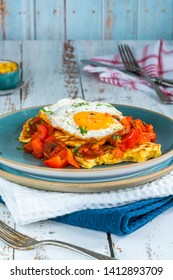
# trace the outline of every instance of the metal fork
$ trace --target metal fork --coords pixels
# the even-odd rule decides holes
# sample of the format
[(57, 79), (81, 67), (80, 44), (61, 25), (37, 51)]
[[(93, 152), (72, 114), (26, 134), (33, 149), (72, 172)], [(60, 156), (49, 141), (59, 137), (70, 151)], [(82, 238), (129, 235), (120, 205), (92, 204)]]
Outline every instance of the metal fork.
[(148, 74), (139, 66), (134, 57), (129, 46), (126, 44), (124, 45), (119, 45), (118, 48), (124, 65), (126, 69), (132, 72), (136, 72), (141, 74), (151, 86), (156, 92), (161, 101), (166, 104), (170, 104), (173, 103), (173, 100), (169, 99), (169, 97), (164, 94), (160, 89), (152, 80)]
[(87, 249), (61, 241), (53, 240), (43, 240), (39, 241), (35, 239), (21, 233), (8, 226), (8, 225), (0, 221), (0, 240), (1, 240), (10, 246), (15, 249), (24, 250), (33, 249), (33, 248), (42, 244), (49, 245), (54, 245), (72, 250), (97, 259), (102, 260), (114, 260), (116, 259), (102, 254), (97, 253)]

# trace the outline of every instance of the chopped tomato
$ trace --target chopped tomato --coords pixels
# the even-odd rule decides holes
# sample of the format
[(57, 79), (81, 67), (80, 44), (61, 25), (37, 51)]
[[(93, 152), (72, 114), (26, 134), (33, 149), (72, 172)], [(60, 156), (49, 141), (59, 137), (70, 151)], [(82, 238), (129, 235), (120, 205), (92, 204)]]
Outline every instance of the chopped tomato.
[(110, 144), (115, 147), (119, 146), (117, 145), (120, 144), (122, 141), (122, 136), (120, 136), (115, 133), (109, 140)]
[(77, 168), (80, 168), (80, 165), (79, 164), (75, 159), (71, 150), (69, 149), (67, 149), (67, 155), (68, 163), (73, 166)]
[(48, 135), (48, 131), (45, 125), (41, 124), (38, 124), (37, 129), (37, 130), (32, 137), (32, 139), (37, 138), (38, 138), (43, 141), (44, 141), (44, 140), (47, 136)]
[(133, 128), (137, 129), (143, 132), (146, 132), (147, 130), (145, 123), (140, 119), (134, 119), (136, 120), (131, 120), (131, 125), (132, 123)]
[(52, 135), (54, 131), (54, 127), (48, 124), (44, 125), (46, 126), (48, 132), (48, 136)]
[(87, 143), (82, 145), (78, 148), (79, 153), (85, 157), (88, 158), (95, 158), (104, 154), (104, 149), (103, 147), (98, 145), (98, 144)]
[(149, 140), (147, 140), (152, 142), (156, 140), (156, 134), (153, 130), (153, 126), (150, 124), (151, 125), (146, 124), (147, 131), (146, 135), (147, 134)]
[(55, 142), (56, 138), (54, 135), (51, 135), (45, 138), (47, 139), (44, 140), (45, 144), (47, 141), (53, 141), (54, 140)]
[(123, 158), (124, 154), (119, 147), (115, 147), (117, 148), (114, 148), (113, 153), (115, 158)]
[(116, 132), (110, 139), (109, 141), (111, 145), (115, 147), (115, 152), (114, 154), (118, 153), (117, 147), (119, 149), (123, 152), (127, 150), (128, 149), (132, 148), (136, 145), (138, 145), (143, 144), (147, 142), (151, 142), (156, 140), (156, 134), (153, 130), (153, 126), (151, 124), (149, 125), (144, 122), (140, 119), (138, 118), (133, 120), (131, 116), (125, 116), (121, 121), (124, 127), (125, 128), (120, 131)]
[(45, 143), (43, 149), (44, 156), (47, 158), (51, 158), (59, 153), (60, 151), (65, 150), (66, 150), (66, 145), (62, 141), (57, 139), (53, 136), (49, 136), (51, 137), (47, 137), (49, 138), (45, 140)]
[(131, 128), (131, 121), (132, 117), (126, 117), (122, 118), (121, 122), (124, 127), (125, 128), (118, 133), (120, 135), (122, 135), (126, 133), (130, 132)]
[(28, 153), (32, 153), (33, 151), (32, 144), (31, 140), (29, 143), (24, 144), (24, 152)]
[[(52, 135), (54, 130), (54, 128), (49, 124), (42, 119), (38, 117), (34, 117), (34, 119), (33, 117), (29, 124), (29, 128), (31, 135), (34, 135), (36, 133), (40, 134), (40, 131), (42, 134), (43, 127), (47, 129), (47, 133), (46, 133), (45, 137), (48, 136)], [(42, 127), (38, 127), (41, 125)], [(44, 128), (44, 132), (46, 131)]]
[(33, 135), (37, 130), (37, 125), (43, 121), (38, 117), (33, 117), (31, 121), (30, 119), (29, 125), (29, 129), (31, 134)]
[(33, 151), (33, 156), (37, 158), (43, 158), (44, 154), (43, 156), (43, 148), (44, 144), (43, 143), (40, 139), (41, 138), (36, 138), (32, 140), (31, 143)]
[(140, 135), (141, 135), (139, 130), (135, 129), (132, 129), (128, 134), (124, 136), (121, 146), (121, 150), (124, 151), (128, 149), (132, 148), (136, 145), (139, 144), (140, 140)]

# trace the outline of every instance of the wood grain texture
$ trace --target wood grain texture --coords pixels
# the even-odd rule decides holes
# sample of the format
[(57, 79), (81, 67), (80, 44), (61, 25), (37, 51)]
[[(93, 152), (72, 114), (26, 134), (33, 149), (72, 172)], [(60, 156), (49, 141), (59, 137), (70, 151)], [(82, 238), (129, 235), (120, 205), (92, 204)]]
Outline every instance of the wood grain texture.
[(106, 0), (105, 2), (104, 0), (103, 11), (103, 24), (102, 22), (103, 30), (103, 39), (109, 39), (107, 40), (116, 39), (136, 39), (137, 37), (138, 15), (139, 17), (138, 10), (138, 1), (130, 0), (125, 0), (121, 1), (117, 0)]
[(67, 40), (65, 43), (56, 41), (36, 41), (32, 42), (28, 41), (22, 44), (23, 62), (23, 69), (24, 67), (23, 75), (26, 85), (22, 92), (22, 106), (25, 107), (37, 105), (42, 105), (56, 102), (60, 99), (64, 97), (68, 97), (73, 98), (78, 97), (82, 97), (82, 94), (80, 84), (80, 79), (77, 66), (76, 57), (76, 53), (74, 47), (73, 42)]
[(51, 0), (53, 1), (45, 0), (36, 0), (35, 3), (35, 38), (38, 40), (52, 40), (56, 39), (60, 40), (64, 39), (65, 33), (65, 24), (64, 1), (62, 0), (56, 1), (58, 0)]
[(101, 37), (101, 27), (102, 5), (101, 7), (102, 1), (94, 0), (83, 1), (79, 0), (66, 0), (66, 33), (67, 39), (89, 39), (87, 40), (96, 39), (100, 39)]
[(139, 1), (138, 20), (138, 34), (137, 38), (140, 39), (158, 39), (162, 38), (167, 39), (171, 39), (172, 37), (172, 28), (173, 6), (173, 1), (167, 0), (156, 0), (158, 1), (150, 0), (142, 0), (144, 1)]
[(77, 0), (26, 0), (0, 0), (0, 40), (84, 40), (91, 40), (134, 39), (142, 39), (149, 40), (162, 38), (170, 41), (173, 37), (173, 0), (125, 0), (121, 1), (117, 0), (89, 0), (85, 1)]
[[(22, 63), (23, 71), (23, 78), (26, 83), (24, 88), (10, 95), (0, 96), (0, 115), (18, 109), (55, 102), (64, 97), (69, 97), (73, 98), (78, 97), (88, 100), (102, 100), (113, 103), (142, 107), (145, 99), (145, 108), (164, 114), (173, 118), (173, 113), (172, 106), (161, 104), (155, 94), (137, 91), (127, 90), (100, 82), (97, 75), (87, 73), (82, 70), (83, 66), (80, 61), (81, 59), (114, 53), (117, 51), (117, 46), (120, 41), (116, 41), (112, 40), (98, 41), (53, 41), (6, 41), (0, 42), (0, 52), (2, 56)], [(172, 224), (173, 212), (171, 208), (140, 229), (127, 236), (120, 237), (112, 234), (111, 236), (101, 232), (66, 225), (50, 221), (42, 221), (23, 226), (15, 224), (11, 215), (6, 206), (0, 204), (0, 219), (20, 231), (38, 239), (57, 239), (77, 244), (78, 245), (110, 256), (112, 251), (115, 256), (122, 260), (128, 259), (139, 260), (171, 260), (173, 255), (173, 243), (172, 238), (173, 224)], [(71, 251), (56, 247), (50, 246), (42, 246), (33, 250), (23, 251), (13, 250), (0, 241), (0, 260), (83, 260), (89, 258)], [(140, 46), (151, 41), (133, 41), (121, 41), (130, 45)]]
[(0, 38), (4, 40), (29, 40), (34, 38), (34, 3), (33, 1), (21, 0), (1, 0), (0, 10), (1, 12), (1, 17), (0, 34)]

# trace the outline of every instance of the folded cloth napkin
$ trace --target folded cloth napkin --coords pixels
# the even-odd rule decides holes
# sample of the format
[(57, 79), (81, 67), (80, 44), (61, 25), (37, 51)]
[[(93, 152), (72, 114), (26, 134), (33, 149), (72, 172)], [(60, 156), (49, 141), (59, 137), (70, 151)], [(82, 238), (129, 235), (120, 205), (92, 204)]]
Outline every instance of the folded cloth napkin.
[(172, 172), (152, 182), (136, 187), (107, 192), (95, 193), (70, 193), (54, 192), (38, 190), (15, 184), (0, 177), (0, 189), (1, 201), (3, 200), (7, 206), (17, 224), (26, 224), (42, 220), (53, 219), (56, 221), (78, 226), (122, 235), (130, 233), (142, 226), (167, 209), (173, 206), (173, 170)]
[(77, 226), (83, 227), (100, 231), (107, 232), (122, 236), (123, 235), (129, 234), (141, 227), (153, 219), (157, 216), (173, 206), (173, 195), (163, 198), (153, 198), (140, 201), (132, 203), (118, 207), (98, 209), (91, 209), (79, 211), (71, 214), (67, 214), (63, 216), (55, 218), (55, 221)]
[[(131, 48), (135, 58), (140, 66), (151, 76), (156, 76), (162, 78), (169, 79), (173, 79), (173, 63), (172, 65), (173, 57), (173, 47), (166, 42), (162, 40), (155, 41), (157, 42), (140, 47)], [(140, 77), (134, 77), (125, 73), (123, 73), (117, 70), (112, 69), (105, 67), (95, 67), (90, 65), (86, 65), (82, 70), (92, 73), (99, 73), (99, 77), (101, 81), (114, 85), (131, 89), (144, 91), (153, 92), (153, 90), (148, 84), (145, 80)], [(96, 57), (90, 58), (95, 61), (112, 65), (119, 67), (123, 69), (124, 67), (119, 52), (118, 54), (110, 55), (100, 57)], [(173, 99), (173, 88), (160, 87), (162, 91), (172, 99)]]

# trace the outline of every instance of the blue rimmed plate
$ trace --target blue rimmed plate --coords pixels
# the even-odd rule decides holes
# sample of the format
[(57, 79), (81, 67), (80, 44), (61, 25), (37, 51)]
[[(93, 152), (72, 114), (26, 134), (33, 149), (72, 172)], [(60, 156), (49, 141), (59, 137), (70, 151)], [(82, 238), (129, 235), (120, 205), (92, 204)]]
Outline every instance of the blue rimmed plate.
[(172, 130), (173, 132), (173, 120), (165, 116), (155, 112), (135, 107), (123, 105), (116, 105), (114, 106), (124, 114), (122, 115), (132, 115), (133, 118), (139, 118), (148, 123), (152, 123), (157, 134), (157, 143), (160, 143), (162, 147), (162, 154), (159, 158), (152, 159), (142, 163), (123, 163), (112, 165), (106, 165), (89, 169), (76, 169), (72, 167), (61, 169), (52, 169), (43, 165), (42, 161), (35, 158), (32, 155), (24, 153), (21, 149), (23, 145), (17, 140), (22, 129), (24, 122), (37, 114), (41, 107), (36, 107), (19, 110), (3, 116), (0, 119), (0, 163), (4, 166), (22, 172), (27, 176), (38, 179), (43, 179), (47, 181), (62, 182), (70, 182), (77, 183), (82, 182), (89, 183), (121, 180), (132, 177), (137, 177), (151, 169), (160, 166), (171, 159), (173, 155)]
[(128, 188), (148, 183), (161, 177), (169, 173), (173, 168), (173, 158), (170, 159), (159, 165), (140, 174), (125, 178), (117, 179), (110, 181), (105, 181), (87, 182), (83, 181), (82, 183), (65, 182), (53, 179), (49, 180), (42, 177), (38, 178), (35, 177), (30, 174), (26, 174), (17, 170), (8, 167), (0, 164), (0, 176), (6, 179), (15, 183), (37, 189), (49, 191), (72, 192), (96, 192), (111, 191), (121, 189)]

